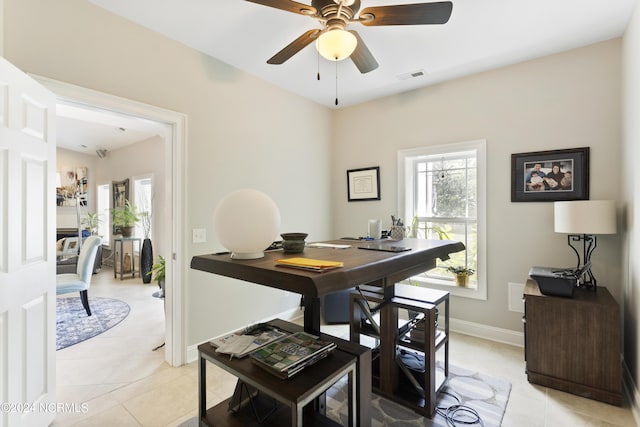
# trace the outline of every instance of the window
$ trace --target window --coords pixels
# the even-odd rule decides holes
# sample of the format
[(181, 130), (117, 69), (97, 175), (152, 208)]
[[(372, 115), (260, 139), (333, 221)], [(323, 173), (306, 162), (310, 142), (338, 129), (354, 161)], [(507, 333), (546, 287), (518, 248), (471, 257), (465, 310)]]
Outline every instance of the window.
[[(454, 295), (466, 296), (486, 300), (485, 234), (485, 195), (486, 177), (485, 140), (475, 141), (398, 151), (399, 189), (399, 207), (406, 224), (410, 226), (409, 236), (413, 238), (458, 240), (464, 243), (466, 250), (451, 255), (450, 259), (445, 262), (438, 260), (437, 267), (412, 279), (412, 283), (449, 290)], [(477, 272), (470, 277), (470, 282), (468, 288), (456, 287), (453, 275), (445, 269), (450, 265), (470, 267)]]
[(98, 229), (98, 235), (102, 237), (103, 245), (108, 246), (110, 245), (111, 228), (110, 201), (110, 184), (99, 184), (97, 187), (97, 191), (96, 212), (99, 218)]
[(150, 175), (133, 177), (134, 203), (140, 216), (140, 221), (137, 222), (135, 226), (135, 235), (136, 237), (152, 239), (152, 210), (153, 188), (153, 177)]

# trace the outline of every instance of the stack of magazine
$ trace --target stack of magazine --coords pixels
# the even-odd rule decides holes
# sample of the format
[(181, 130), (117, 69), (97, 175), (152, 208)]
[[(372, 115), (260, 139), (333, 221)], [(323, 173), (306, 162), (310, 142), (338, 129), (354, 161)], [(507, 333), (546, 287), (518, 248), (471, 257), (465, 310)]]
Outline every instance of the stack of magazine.
[(325, 357), (336, 347), (335, 343), (319, 339), (319, 337), (303, 332), (297, 332), (263, 346), (251, 353), (251, 361), (266, 370), (272, 374), (284, 379), (291, 377), (306, 367), (315, 363), (319, 360)]
[(269, 343), (289, 335), (289, 333), (270, 326), (266, 324), (259, 324), (253, 326), (242, 332), (232, 333), (210, 341), (211, 345), (216, 348), (216, 352), (225, 354), (229, 354), (230, 358), (242, 358), (259, 348)]

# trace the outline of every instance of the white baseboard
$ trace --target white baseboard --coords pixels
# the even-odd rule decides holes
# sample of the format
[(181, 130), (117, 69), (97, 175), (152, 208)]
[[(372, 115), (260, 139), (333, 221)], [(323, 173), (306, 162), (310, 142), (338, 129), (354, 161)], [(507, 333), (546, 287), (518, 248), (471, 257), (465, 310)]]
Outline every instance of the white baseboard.
[(622, 365), (623, 373), (623, 393), (630, 403), (633, 417), (637, 425), (640, 425), (640, 393), (636, 386), (632, 376), (625, 362), (623, 361)]
[(515, 331), (462, 320), (453, 318), (450, 318), (450, 331), (455, 332), (480, 338), (512, 345), (520, 347), (524, 347), (524, 333)]
[[(288, 321), (292, 321), (299, 318), (303, 316), (302, 312), (298, 306), (289, 310), (280, 313), (274, 316), (270, 316), (269, 318), (260, 320), (255, 323), (265, 322), (270, 320), (276, 318)], [(197, 348), (201, 343), (200, 343), (187, 347), (186, 362), (187, 364), (196, 361), (198, 358), (198, 353)], [(235, 332), (236, 331), (228, 331), (219, 335), (221, 336)], [(207, 342), (217, 337), (212, 337), (202, 342)]]

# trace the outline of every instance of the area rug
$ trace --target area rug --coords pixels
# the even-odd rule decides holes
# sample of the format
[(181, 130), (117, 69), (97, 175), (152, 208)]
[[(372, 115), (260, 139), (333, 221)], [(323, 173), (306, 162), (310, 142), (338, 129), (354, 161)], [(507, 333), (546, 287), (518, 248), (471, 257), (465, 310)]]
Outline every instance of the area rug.
[[(372, 399), (372, 425), (390, 427), (418, 427), (479, 426), (490, 427), (500, 427), (511, 389), (511, 384), (507, 381), (449, 364), (449, 378), (447, 383), (440, 393), (437, 400), (437, 412), (433, 419), (426, 418), (396, 403), (377, 395), (373, 394)], [(345, 426), (347, 421), (346, 378), (327, 391), (327, 416)]]
[(68, 297), (66, 298), (57, 298), (56, 311), (56, 349), (60, 350), (101, 334), (120, 323), (131, 312), (128, 304), (117, 299), (98, 297), (89, 297), (89, 304), (93, 315), (88, 317), (79, 297)]
[[(449, 381), (439, 395), (437, 403), (437, 413), (433, 419), (426, 418), (396, 403), (375, 394), (372, 395), (372, 427), (439, 427), (460, 426), (471, 427), (475, 426), (496, 427), (501, 425), (511, 389), (511, 384), (507, 381), (455, 366), (449, 365)], [(346, 377), (327, 390), (327, 417), (343, 425), (347, 425)], [(195, 417), (182, 423), (177, 427), (197, 427), (198, 423)], [(449, 415), (456, 419), (447, 422), (447, 412), (449, 408)]]

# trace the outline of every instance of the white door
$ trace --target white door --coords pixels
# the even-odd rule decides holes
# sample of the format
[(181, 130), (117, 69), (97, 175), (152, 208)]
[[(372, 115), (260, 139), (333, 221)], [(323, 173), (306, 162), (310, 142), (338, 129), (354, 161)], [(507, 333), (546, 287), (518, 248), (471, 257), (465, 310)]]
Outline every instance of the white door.
[(45, 426), (51, 423), (55, 415), (55, 298), (55, 170), (56, 152), (54, 127), (55, 107), (55, 96), (50, 92), (0, 56), (0, 406), (0, 427), (27, 426)]

